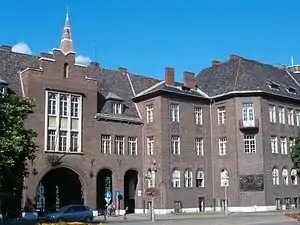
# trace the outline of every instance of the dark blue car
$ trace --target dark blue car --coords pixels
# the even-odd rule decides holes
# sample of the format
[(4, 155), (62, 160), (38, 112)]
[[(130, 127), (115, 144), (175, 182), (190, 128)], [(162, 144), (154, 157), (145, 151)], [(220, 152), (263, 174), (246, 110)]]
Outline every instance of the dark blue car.
[(93, 219), (93, 211), (88, 206), (80, 205), (70, 205), (62, 208), (56, 212), (55, 213), (47, 214), (45, 219), (47, 223), (48, 222), (63, 222), (61, 221), (70, 222), (91, 222)]

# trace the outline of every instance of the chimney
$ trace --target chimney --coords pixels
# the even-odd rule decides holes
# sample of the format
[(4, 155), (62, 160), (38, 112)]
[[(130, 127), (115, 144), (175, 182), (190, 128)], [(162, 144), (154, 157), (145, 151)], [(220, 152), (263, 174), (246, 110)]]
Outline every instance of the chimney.
[(232, 54), (229, 56), (230, 60), (234, 60), (243, 59), (242, 57), (237, 55)]
[(191, 72), (185, 71), (183, 72), (184, 78), (183, 77), (184, 81), (184, 86), (188, 87), (192, 89), (194, 89), (196, 87), (196, 83), (195, 74)]
[(174, 68), (166, 67), (165, 70), (165, 82), (167, 85), (171, 85), (174, 86), (175, 84), (174, 72)]
[(213, 65), (211, 66), (216, 66), (221, 64), (221, 62), (217, 60), (213, 60), (211, 64)]
[(122, 67), (118, 67), (118, 71), (122, 73), (127, 73), (127, 68)]

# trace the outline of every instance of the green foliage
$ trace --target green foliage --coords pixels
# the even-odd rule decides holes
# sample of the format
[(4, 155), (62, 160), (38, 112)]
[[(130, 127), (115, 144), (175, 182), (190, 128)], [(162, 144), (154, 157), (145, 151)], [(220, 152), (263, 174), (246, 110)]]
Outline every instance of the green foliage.
[(300, 169), (300, 137), (296, 137), (298, 138), (295, 138), (295, 142), (293, 146), (292, 147), (291, 158), (295, 168), (298, 170)]
[(145, 190), (145, 194), (150, 197), (153, 197), (158, 195), (159, 193), (158, 189), (154, 187), (149, 187), (151, 188), (148, 188)]
[(32, 100), (20, 98), (16, 95), (5, 95), (0, 95), (0, 184), (12, 187), (22, 183), (23, 178), (27, 171), (26, 160), (33, 160), (35, 157), (35, 153), (37, 149), (37, 145), (34, 143), (33, 139), (37, 134), (30, 129), (26, 129), (24, 122), (29, 114), (31, 113), (35, 104)]

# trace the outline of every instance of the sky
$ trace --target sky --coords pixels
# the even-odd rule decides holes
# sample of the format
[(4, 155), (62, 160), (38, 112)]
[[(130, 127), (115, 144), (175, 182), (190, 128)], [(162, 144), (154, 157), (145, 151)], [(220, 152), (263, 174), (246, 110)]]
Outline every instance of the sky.
[(212, 60), (226, 61), (231, 53), (277, 66), (282, 64), (291, 65), (291, 55), (294, 59), (294, 63), (300, 63), (300, 0), (253, 0), (249, 1), (227, 0), (87, 0), (83, 1), (71, 0), (53, 0), (49, 1), (31, 0), (0, 0), (0, 45), (9, 45), (14, 46), (14, 51), (19, 51), (37, 55), (41, 52), (48, 52), (59, 45), (66, 13), (68, 7), (71, 26), (71, 31), (78, 62), (98, 61), (103, 68), (115, 69), (119, 67), (126, 67), (129, 72), (164, 79), (164, 67), (174, 67), (177, 81), (182, 81), (183, 71), (199, 72), (203, 69), (210, 66)]

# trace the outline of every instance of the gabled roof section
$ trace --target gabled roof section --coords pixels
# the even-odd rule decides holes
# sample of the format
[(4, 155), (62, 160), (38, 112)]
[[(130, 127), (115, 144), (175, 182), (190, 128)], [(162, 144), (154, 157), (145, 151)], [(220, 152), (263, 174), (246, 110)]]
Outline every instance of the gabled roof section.
[(124, 101), (124, 99), (116, 94), (112, 92), (109, 92), (107, 96), (106, 95), (106, 100), (111, 100)]
[[(295, 98), (295, 97), (300, 99), (300, 87), (296, 84), (294, 80), (284, 68), (279, 68), (269, 65), (237, 56), (229, 58), (231, 59), (203, 70), (196, 76), (198, 87), (211, 97), (226, 94), (226, 93), (251, 91), (255, 92), (259, 91), (281, 96)], [(290, 87), (294, 88), (293, 94), (286, 90)]]

